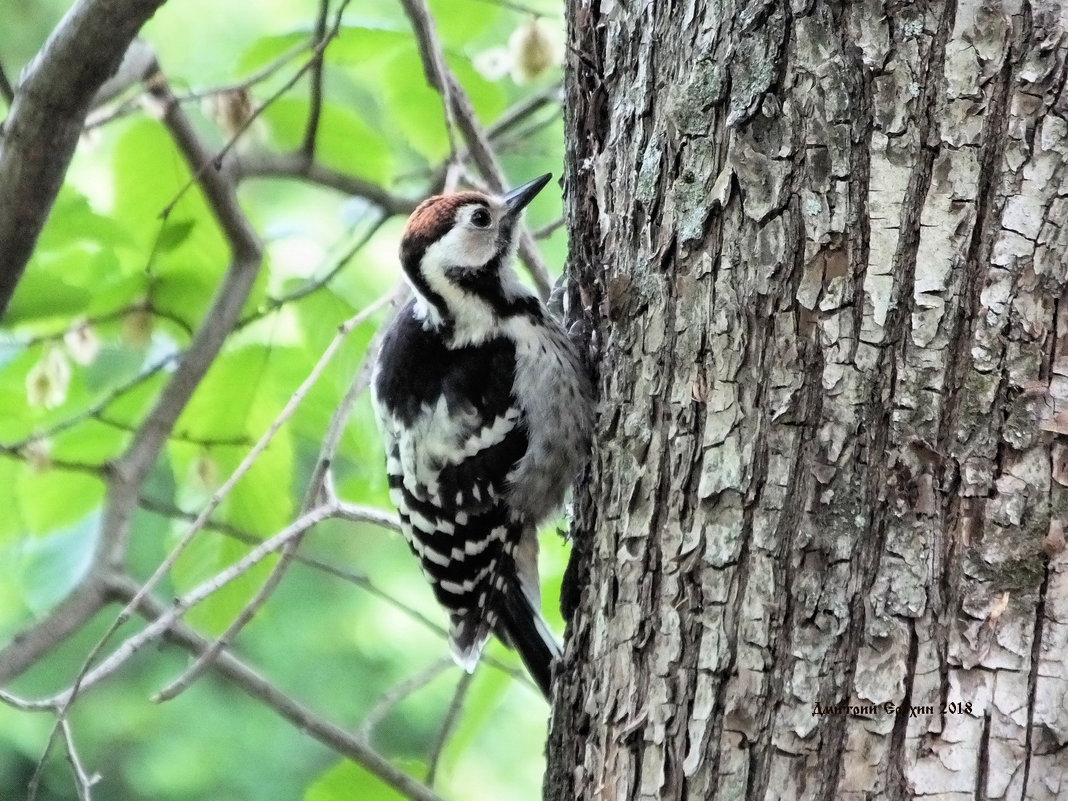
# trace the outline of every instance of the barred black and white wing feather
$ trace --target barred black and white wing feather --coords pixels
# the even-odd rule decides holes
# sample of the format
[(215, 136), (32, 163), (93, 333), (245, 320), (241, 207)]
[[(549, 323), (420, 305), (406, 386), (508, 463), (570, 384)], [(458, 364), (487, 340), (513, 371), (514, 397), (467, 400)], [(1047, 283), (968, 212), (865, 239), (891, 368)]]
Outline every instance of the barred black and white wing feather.
[(529, 447), (525, 415), (513, 394), (516, 360), (516, 344), (505, 336), (447, 351), (440, 337), (424, 329), (410, 304), (402, 310), (383, 342), (375, 382), (376, 411), (385, 437), (391, 499), (399, 511), (405, 537), (439, 601), (450, 613), (450, 642), (456, 661), (468, 670), (473, 669), (492, 630), (517, 649), (540, 685), (548, 688), (548, 667), (559, 650), (540, 616), (536, 537), (531, 523), (507, 504), (510, 480)]

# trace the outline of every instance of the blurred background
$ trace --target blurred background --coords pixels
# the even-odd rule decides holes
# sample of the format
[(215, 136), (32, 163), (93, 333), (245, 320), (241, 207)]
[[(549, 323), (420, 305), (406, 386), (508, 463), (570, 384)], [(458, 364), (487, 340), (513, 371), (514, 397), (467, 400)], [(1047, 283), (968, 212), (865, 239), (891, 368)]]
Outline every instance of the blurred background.
[[(69, 593), (86, 573), (96, 540), (104, 495), (103, 466), (122, 452), (166, 381), (175, 355), (187, 345), (228, 265), (228, 247), (198, 189), (181, 193), (191, 175), (154, 108), (135, 87), (94, 111), (40, 243), (0, 328), (0, 648)], [(434, 763), (434, 787), (446, 799), (507, 801), (539, 798), (548, 706), (531, 684), (515, 677), (519, 660), (496, 642), (462, 695), (455, 724), (442, 744), (442, 727), (461, 681), (440, 628), (446, 623), (400, 535), (374, 526), (331, 520), (314, 528), (276, 592), (237, 640), (234, 651), (294, 698), (349, 731), (361, 731), (381, 754), (422, 781)], [(396, 252), (405, 209), (386, 214), (367, 200), (294, 175), (243, 178), (239, 201), (266, 245), (266, 262), (236, 330), (183, 413), (143, 492), (129, 548), (130, 572), (142, 578), (151, 574), (309, 373), (342, 322), (395, 288), (400, 273)], [(210, 672), (174, 700), (156, 704), (150, 698), (191, 663), (187, 653), (164, 643), (141, 651), (115, 675), (76, 700), (70, 725), (86, 770), (100, 775), (91, 792), (96, 801), (140, 799), (380, 800), (403, 797)], [(309, 77), (272, 98), (310, 57), (318, 0), (172, 0), (142, 32), (203, 140), (220, 150), (265, 101), (272, 100), (234, 144), (239, 159), (291, 152), (301, 141), (309, 111)], [(405, 204), (419, 200), (443, 182), (451, 147), (440, 97), (426, 82), (417, 45), (399, 1), (367, 0), (347, 8), (338, 36), (326, 50), (317, 161), (341, 175), (366, 180)], [(564, 141), (559, 103), (563, 26), (560, 0), (439, 0), (429, 3), (450, 65), (468, 94), (509, 179), (514, 185), (545, 172), (561, 175)], [(213, 576), (295, 519), (330, 418), (363, 362), (374, 333), (391, 312), (385, 307), (354, 332), (295, 414), (166, 576), (159, 597), (179, 595)], [(367, 392), (357, 402), (334, 463), (338, 495), (346, 501), (389, 510), (381, 452)], [(55, 717), (0, 704), (0, 800), (24, 798)], [(13, 83), (70, 5), (62, 0), (6, 0), (0, 8), (0, 63)], [(64, 691), (119, 609), (112, 605), (7, 688), (23, 699)], [(259, 588), (274, 562), (269, 559), (189, 612), (185, 619), (207, 636), (221, 634)], [(554, 181), (526, 213), (544, 261), (558, 274), (567, 252), (560, 193)], [(561, 633), (557, 595), (568, 549), (554, 530), (542, 538), (546, 614)], [(62, 747), (44, 760), (37, 799), (78, 798)], [(449, 176), (477, 179), (478, 171), (461, 163)], [(144, 625), (136, 620), (121, 628), (110, 647)]]

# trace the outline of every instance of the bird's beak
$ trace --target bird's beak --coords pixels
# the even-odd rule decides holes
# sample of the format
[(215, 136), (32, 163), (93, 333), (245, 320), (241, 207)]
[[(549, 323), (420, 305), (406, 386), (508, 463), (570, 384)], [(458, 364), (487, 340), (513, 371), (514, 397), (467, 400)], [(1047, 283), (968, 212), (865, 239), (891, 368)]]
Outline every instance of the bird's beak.
[(545, 174), (506, 193), (503, 198), (509, 216), (516, 217), (552, 178), (552, 174)]

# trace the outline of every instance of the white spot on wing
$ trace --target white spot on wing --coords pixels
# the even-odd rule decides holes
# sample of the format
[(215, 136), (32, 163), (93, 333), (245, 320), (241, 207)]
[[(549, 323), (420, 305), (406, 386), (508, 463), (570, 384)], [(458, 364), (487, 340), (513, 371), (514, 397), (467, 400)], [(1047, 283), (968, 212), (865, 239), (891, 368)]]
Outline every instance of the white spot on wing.
[(501, 443), (505, 438), (515, 427), (515, 422), (519, 417), (520, 413), (517, 408), (511, 407), (504, 414), (496, 417), (492, 424), (484, 427), (470, 436), (464, 443), (462, 457), (453, 459), (453, 463), (459, 463), (464, 456), (470, 457), (486, 449)]

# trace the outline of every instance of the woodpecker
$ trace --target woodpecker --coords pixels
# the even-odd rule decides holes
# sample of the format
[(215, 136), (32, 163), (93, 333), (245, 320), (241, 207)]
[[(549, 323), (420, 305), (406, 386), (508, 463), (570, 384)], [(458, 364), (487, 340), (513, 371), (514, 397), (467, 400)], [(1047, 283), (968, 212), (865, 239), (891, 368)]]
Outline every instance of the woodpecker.
[(500, 196), (468, 191), (434, 196), (421, 203), (409, 217), (400, 245), (400, 260), (414, 297), (400, 311), (384, 337), (372, 378), (374, 405), (384, 441), (391, 501), (398, 509), (405, 538), (450, 620), (450, 646), (457, 664), (472, 672), (491, 632), (516, 651), (547, 698), (554, 664), (561, 650), (540, 612), (537, 528), (559, 508), (588, 450), (593, 418), (593, 388), (583, 362), (566, 333), (538, 297), (518, 280), (514, 270), (518, 216), (552, 177), (546, 174)]

